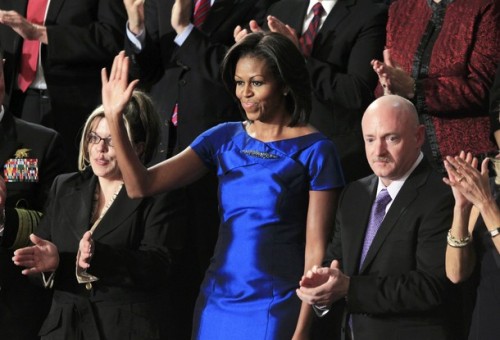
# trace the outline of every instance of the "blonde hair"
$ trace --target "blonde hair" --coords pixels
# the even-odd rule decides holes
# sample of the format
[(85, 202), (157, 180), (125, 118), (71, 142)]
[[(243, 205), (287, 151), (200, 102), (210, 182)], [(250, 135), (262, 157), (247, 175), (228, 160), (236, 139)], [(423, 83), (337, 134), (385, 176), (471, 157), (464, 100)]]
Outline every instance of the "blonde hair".
[[(123, 116), (128, 137), (132, 145), (142, 142), (144, 143), (144, 150), (141, 159), (144, 164), (150, 162), (154, 155), (160, 140), (160, 121), (153, 104), (148, 95), (141, 91), (135, 90), (132, 95), (131, 99), (124, 110)], [(89, 135), (95, 128), (98, 124), (100, 120), (105, 118), (104, 107), (101, 105), (92, 112), (87, 119), (84, 125), (79, 147), (78, 168), (81, 171), (85, 170), (90, 164), (88, 148), (89, 142)]]

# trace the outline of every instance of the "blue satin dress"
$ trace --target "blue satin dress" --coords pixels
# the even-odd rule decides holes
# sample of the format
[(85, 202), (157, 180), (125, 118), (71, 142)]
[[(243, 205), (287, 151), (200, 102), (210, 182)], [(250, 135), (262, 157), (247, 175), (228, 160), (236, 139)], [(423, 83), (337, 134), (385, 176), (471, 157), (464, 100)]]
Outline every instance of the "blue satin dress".
[(214, 340), (272, 340), (291, 339), (295, 329), (301, 304), (295, 292), (304, 270), (305, 233), (308, 204), (308, 194), (310, 190), (327, 190), (344, 186), (341, 167), (333, 143), (320, 133), (315, 133), (290, 139), (265, 143), (249, 136), (241, 122), (218, 125), (199, 136), (191, 146), (207, 166), (217, 172), (219, 180), (219, 204), (221, 223), (215, 252), (201, 288), (195, 311), (193, 339)]

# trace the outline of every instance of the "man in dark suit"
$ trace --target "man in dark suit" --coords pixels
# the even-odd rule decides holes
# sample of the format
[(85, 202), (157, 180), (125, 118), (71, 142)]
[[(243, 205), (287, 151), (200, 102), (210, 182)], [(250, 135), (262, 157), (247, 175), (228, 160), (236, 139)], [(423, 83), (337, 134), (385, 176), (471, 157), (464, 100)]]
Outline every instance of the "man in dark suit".
[[(42, 209), (54, 178), (64, 171), (64, 157), (62, 141), (58, 134), (53, 130), (17, 119), (4, 107), (0, 105), (0, 163), (2, 167), (2, 176), (0, 176), (0, 333), (0, 339), (27, 340), (38, 339), (37, 334), (50, 306), (51, 292), (31, 283), (26, 276), (21, 275), (21, 270), (12, 263), (13, 249), (27, 245), (29, 235), (37, 226), (40, 219)], [(5, 90), (2, 64), (0, 61), (0, 104), (3, 100)]]
[[(355, 340), (376, 339), (460, 339), (459, 335), (452, 333), (451, 321), (454, 317), (448, 300), (451, 286), (446, 278), (444, 265), (446, 244), (446, 234), (451, 225), (453, 206), (452, 193), (442, 180), (441, 176), (432, 170), (421, 151), (425, 133), (424, 127), (418, 123), (418, 116), (412, 103), (401, 97), (390, 95), (380, 98), (371, 104), (365, 112), (362, 123), (367, 159), (375, 174), (347, 185), (341, 197), (337, 213), (334, 236), (328, 248), (326, 260), (330, 267), (315, 267), (308, 271), (301, 281), (301, 287), (296, 292), (301, 299), (315, 306), (316, 312), (323, 315), (328, 309), (345, 308), (342, 333), (344, 339), (352, 332)], [(382, 207), (378, 201), (383, 194), (387, 199)]]
[[(317, 34), (314, 39), (310, 54), (304, 53), (307, 60), (307, 67), (311, 75), (313, 91), (313, 103), (310, 123), (334, 141), (337, 147), (344, 170), (344, 176), (348, 182), (361, 178), (371, 173), (369, 166), (364, 159), (364, 151), (360, 123), (363, 112), (374, 97), (373, 93), (377, 83), (370, 65), (371, 60), (382, 54), (385, 42), (385, 27), (387, 19), (387, 6), (364, 0), (344, 0), (330, 1), (322, 0), (321, 2), (323, 8)], [(285, 34), (299, 46), (299, 37), (304, 35), (313, 19), (313, 6), (319, 1), (315, 0), (281, 0), (269, 8), (267, 25), (270, 30)], [(242, 37), (236, 32), (235, 36), (237, 40)], [(251, 28), (258, 29), (254, 24)]]
[[(35, 5), (38, 1), (24, 0), (0, 0), (0, 40), (4, 48), (5, 66), (6, 97), (5, 104), (13, 114), (25, 120), (53, 128), (60, 133), (63, 139), (68, 161), (72, 169), (76, 170), (80, 129), (87, 116), (100, 104), (100, 69), (110, 65), (114, 57), (123, 47), (123, 31), (126, 19), (126, 14), (122, 0), (94, 0), (90, 1), (72, 0), (51, 0), (45, 9), (36, 9), (46, 14), (37, 22), (33, 19), (27, 20), (30, 5)], [(21, 90), (20, 78), (25, 44), (31, 41), (40, 41), (39, 57), (35, 63), (36, 72), (34, 80), (25, 91)]]
[[(219, 71), (219, 66), (228, 48), (234, 43), (233, 31), (236, 26), (247, 23), (254, 18), (262, 23), (267, 7), (276, 0), (210, 0), (204, 5), (209, 7), (203, 20), (198, 19), (197, 8), (205, 1), (179, 0), (148, 0), (143, 3), (136, 0), (125, 0), (128, 16), (126, 50), (131, 59), (131, 72), (133, 77), (141, 79), (140, 85), (150, 93), (162, 121), (162, 140), (156, 162), (161, 161), (183, 150), (202, 132), (222, 122), (242, 120), (242, 116), (237, 103), (221, 82)], [(174, 262), (172, 273), (181, 268), (179, 274), (172, 276), (180, 280), (174, 284), (176, 307), (184, 333), (178, 335), (178, 339), (189, 339), (194, 303), (203, 276), (212, 255), (217, 236), (219, 223), (218, 215), (217, 182), (214, 174), (209, 174), (193, 184), (169, 194), (169, 206), (174, 216), (169, 224), (170, 246)]]

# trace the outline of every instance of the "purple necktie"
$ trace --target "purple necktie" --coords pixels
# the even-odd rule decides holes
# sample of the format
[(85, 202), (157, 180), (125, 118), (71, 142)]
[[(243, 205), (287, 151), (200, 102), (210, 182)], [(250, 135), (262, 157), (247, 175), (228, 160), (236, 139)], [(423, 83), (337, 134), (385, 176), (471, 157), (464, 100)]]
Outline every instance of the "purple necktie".
[(313, 43), (316, 36), (318, 32), (321, 20), (321, 16), (324, 10), (322, 4), (319, 2), (312, 7), (313, 13), (313, 17), (306, 31), (304, 32), (299, 40), (300, 47), (304, 55), (308, 57), (311, 53), (313, 47)]
[(377, 196), (372, 208), (371, 212), (368, 226), (366, 230), (361, 257), (360, 264), (360, 269), (364, 261), (367, 253), (378, 230), (383, 220), (385, 215), (385, 211), (387, 206), (392, 199), (386, 189), (382, 189)]

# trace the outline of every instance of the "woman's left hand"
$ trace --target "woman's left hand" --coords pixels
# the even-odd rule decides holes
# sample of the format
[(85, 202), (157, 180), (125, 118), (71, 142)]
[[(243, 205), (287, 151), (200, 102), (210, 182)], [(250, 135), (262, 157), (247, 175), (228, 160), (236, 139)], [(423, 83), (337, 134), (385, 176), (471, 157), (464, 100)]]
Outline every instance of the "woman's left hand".
[(473, 157), (469, 152), (466, 159), (459, 156), (453, 157), (447, 156), (445, 165), (448, 172), (452, 176), (452, 180), (444, 181), (455, 189), (459, 191), (463, 196), (481, 211), (483, 205), (493, 199), (489, 185), (488, 158), (483, 161), (481, 165), (481, 172), (476, 169), (478, 162), (475, 157), (472, 162), (466, 162)]
[(129, 83), (128, 81), (129, 65), (129, 59), (123, 50), (115, 58), (108, 78), (107, 72), (105, 68), (103, 68), (101, 73), (102, 83), (102, 101), (106, 118), (109, 120), (120, 118), (124, 110), (132, 95), (132, 93), (136, 86), (139, 80), (135, 80)]

